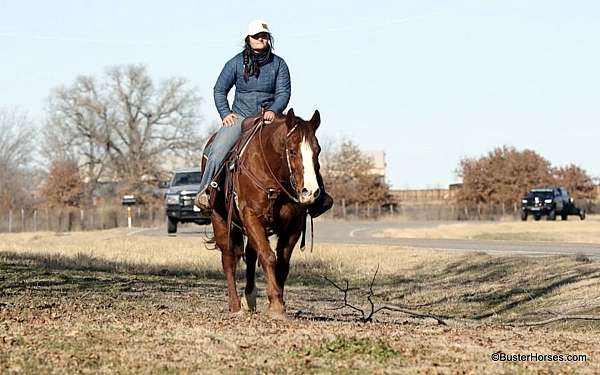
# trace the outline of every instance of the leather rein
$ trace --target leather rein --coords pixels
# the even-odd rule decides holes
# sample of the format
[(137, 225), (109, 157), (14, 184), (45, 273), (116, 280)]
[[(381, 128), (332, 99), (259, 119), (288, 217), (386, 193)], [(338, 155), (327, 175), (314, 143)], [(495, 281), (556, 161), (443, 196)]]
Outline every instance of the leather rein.
[[(261, 155), (272, 179), (276, 182), (279, 187), (289, 198), (294, 203), (300, 204), (299, 199), (291, 193), (284, 187), (280, 180), (275, 174), (266, 158), (263, 143), (262, 130), (265, 124), (263, 118), (253, 128), (250, 136), (246, 142), (238, 158), (239, 162), (238, 164), (240, 173), (245, 173), (255, 185), (260, 189), (265, 191), (271, 200), (270, 193), (271, 189), (265, 188), (252, 172), (250, 169), (245, 166), (241, 159), (243, 152), (248, 144), (257, 132), (258, 130), (258, 135)], [(289, 157), (288, 140), (290, 136), (297, 128), (299, 124), (295, 124), (287, 133), (285, 139), (285, 145), (286, 159), (288, 166), (288, 171), (290, 176), (289, 181), (290, 184), (294, 189), (297, 185), (293, 173)], [(305, 210), (302, 228), (302, 237), (300, 247), (302, 251), (305, 249), (306, 237), (306, 217), (308, 214), (308, 210)], [(313, 227), (314, 228), (312, 215), (311, 218), (311, 252), (313, 251), (314, 237)]]
[[(277, 178), (266, 158), (264, 149), (262, 131), (264, 123), (263, 119), (255, 125), (251, 135), (246, 144), (247, 145), (254, 136), (258, 129), (258, 134), (261, 156), (269, 172), (270, 176), (277, 184), (282, 191), (295, 203), (300, 203), (297, 197), (292, 194), (284, 187), (279, 178)], [(289, 182), (292, 187), (296, 186), (295, 180), (289, 157), (288, 143), (287, 141), (289, 137), (297, 127), (297, 124), (286, 134), (285, 143), (286, 158), (290, 177)], [(249, 169), (241, 161), (241, 154), (240, 156), (240, 171), (245, 173), (257, 187), (268, 192), (270, 189), (265, 188)]]

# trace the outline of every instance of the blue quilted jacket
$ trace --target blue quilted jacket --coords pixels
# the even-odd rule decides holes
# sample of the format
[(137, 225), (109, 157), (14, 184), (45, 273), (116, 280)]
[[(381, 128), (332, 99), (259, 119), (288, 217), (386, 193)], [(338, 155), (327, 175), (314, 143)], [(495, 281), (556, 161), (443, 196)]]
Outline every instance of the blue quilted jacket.
[[(261, 66), (259, 77), (253, 76), (246, 82), (243, 76), (243, 55), (239, 53), (226, 63), (214, 87), (214, 101), (221, 118), (233, 112), (246, 117), (257, 115), (263, 106), (266, 110), (280, 113), (284, 111), (289, 102), (291, 91), (290, 75), (287, 65), (283, 59), (273, 53), (271, 61)], [(232, 108), (228, 106), (227, 95), (235, 84), (235, 96)]]

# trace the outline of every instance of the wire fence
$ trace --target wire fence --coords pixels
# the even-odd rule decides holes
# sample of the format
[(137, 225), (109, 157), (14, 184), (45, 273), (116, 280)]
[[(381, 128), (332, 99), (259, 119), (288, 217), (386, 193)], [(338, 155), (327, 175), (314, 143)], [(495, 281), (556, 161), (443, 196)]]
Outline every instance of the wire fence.
[[(346, 204), (343, 200), (335, 204), (324, 216), (328, 218), (353, 220), (351, 219), (382, 219), (398, 217), (408, 220), (419, 220), (423, 221), (432, 220), (454, 221), (459, 220), (499, 220), (505, 218), (519, 218), (521, 210), (520, 205), (516, 203), (511, 205), (503, 204), (490, 204), (468, 205), (452, 203), (418, 203), (412, 202), (400, 203)], [(577, 207), (584, 209), (589, 214), (600, 214), (600, 202), (587, 201), (578, 203)]]
[[(453, 221), (458, 220), (497, 220), (511, 218), (517, 219), (520, 214), (520, 206), (516, 204), (510, 205), (466, 205), (443, 203), (395, 203), (347, 204), (343, 201), (337, 203), (323, 217), (328, 219), (365, 220), (399, 219), (424, 221), (431, 220)], [(69, 208), (61, 209), (39, 208), (26, 208), (15, 210), (0, 210), (0, 232), (26, 232), (45, 231), (64, 232), (108, 229), (128, 226), (128, 214), (127, 207), (119, 206), (107, 206), (87, 209)], [(132, 226), (137, 227), (155, 227), (164, 225), (166, 219), (164, 207), (154, 207), (138, 205), (131, 208)], [(578, 207), (585, 209), (588, 214), (600, 214), (600, 202), (581, 202)]]
[[(128, 226), (128, 212), (127, 207), (117, 206), (102, 207), (85, 209), (71, 208), (55, 209), (47, 208), (35, 209), (35, 208), (15, 210), (6, 210), (0, 211), (0, 232), (17, 232), (48, 231), (63, 232), (108, 229)], [(136, 227), (153, 227), (165, 223), (165, 213), (164, 208), (136, 206), (131, 208), (132, 225)]]

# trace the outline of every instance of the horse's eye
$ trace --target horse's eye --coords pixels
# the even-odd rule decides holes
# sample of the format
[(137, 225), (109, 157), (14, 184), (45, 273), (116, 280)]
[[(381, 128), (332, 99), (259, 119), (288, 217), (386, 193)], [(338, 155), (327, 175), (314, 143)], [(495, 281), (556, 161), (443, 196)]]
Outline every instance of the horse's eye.
[(296, 151), (294, 150), (289, 150), (290, 157), (291, 156), (296, 156)]

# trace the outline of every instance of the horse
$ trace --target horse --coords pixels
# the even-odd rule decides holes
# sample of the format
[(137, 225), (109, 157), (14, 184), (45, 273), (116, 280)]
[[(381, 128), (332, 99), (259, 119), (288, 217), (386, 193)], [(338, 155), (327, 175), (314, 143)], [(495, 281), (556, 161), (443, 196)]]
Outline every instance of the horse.
[[(279, 113), (271, 123), (265, 124), (261, 116), (246, 119), (242, 125), (243, 134), (225, 163), (223, 173), (218, 173), (210, 187), (211, 218), (216, 246), (221, 251), (222, 265), (227, 284), (229, 312), (235, 313), (241, 310), (242, 305), (252, 312), (256, 311), (256, 296), (255, 273), (257, 259), (265, 273), (267, 294), (269, 303), (267, 313), (274, 318), (285, 318), (284, 288), (289, 272), (292, 253), (301, 235), (305, 230), (307, 207), (317, 199), (320, 193), (317, 177), (320, 168), (318, 158), (321, 149), (315, 133), (320, 124), (320, 114), (317, 109), (309, 121), (304, 121), (291, 109), (284, 115)], [(235, 275), (241, 256), (245, 254), (246, 268), (246, 281), (243, 300), (238, 296)], [(275, 251), (270, 247), (269, 237), (272, 233), (278, 236)], [(248, 238), (244, 251), (244, 236)]]

